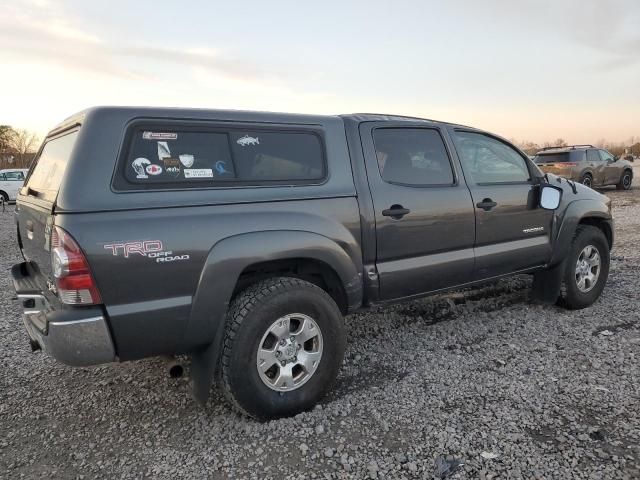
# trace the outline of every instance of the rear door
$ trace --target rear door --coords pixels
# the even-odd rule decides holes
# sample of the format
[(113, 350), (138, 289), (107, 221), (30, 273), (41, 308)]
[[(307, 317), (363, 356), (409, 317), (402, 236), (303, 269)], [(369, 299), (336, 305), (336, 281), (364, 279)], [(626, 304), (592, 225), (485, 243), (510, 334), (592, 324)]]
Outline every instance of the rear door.
[(19, 195), (16, 207), (16, 218), (24, 257), (41, 273), (39, 280), (43, 289), (46, 287), (46, 280), (51, 277), (50, 243), (51, 228), (53, 224), (53, 210), (60, 186), (77, 137), (77, 130), (66, 132), (47, 139), (35, 161), (26, 183)]
[(415, 295), (467, 282), (473, 270), (474, 215), (471, 197), (452, 155), (447, 149), (440, 128), (419, 123), (414, 125), (409, 122), (366, 122), (359, 127), (365, 155), (365, 163), (375, 211), (376, 233), (376, 264), (379, 277), (380, 299), (387, 300)]
[(550, 230), (553, 213), (538, 207), (539, 187), (533, 183), (532, 167), (517, 149), (500, 139), (481, 132), (450, 128), (467, 183), (471, 191), (475, 210), (476, 226), (474, 279), (479, 280), (544, 265), (551, 257)]

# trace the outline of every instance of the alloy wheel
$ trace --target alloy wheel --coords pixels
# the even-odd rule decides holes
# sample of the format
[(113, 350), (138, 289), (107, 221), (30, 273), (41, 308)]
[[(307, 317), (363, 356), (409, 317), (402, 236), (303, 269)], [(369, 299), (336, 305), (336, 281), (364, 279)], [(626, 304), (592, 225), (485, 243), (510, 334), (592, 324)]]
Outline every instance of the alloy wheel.
[(323, 349), (323, 343), (322, 334), (318, 325), (315, 320), (304, 314), (294, 313), (279, 318), (269, 327), (259, 343), (256, 366), (261, 379), (265, 385), (274, 390), (284, 392), (295, 390), (305, 384), (314, 374), (321, 360)]
[(582, 293), (586, 293), (592, 290), (598, 281), (601, 269), (601, 260), (599, 251), (594, 245), (586, 245), (583, 249), (577, 259), (575, 271), (575, 279), (577, 287)]

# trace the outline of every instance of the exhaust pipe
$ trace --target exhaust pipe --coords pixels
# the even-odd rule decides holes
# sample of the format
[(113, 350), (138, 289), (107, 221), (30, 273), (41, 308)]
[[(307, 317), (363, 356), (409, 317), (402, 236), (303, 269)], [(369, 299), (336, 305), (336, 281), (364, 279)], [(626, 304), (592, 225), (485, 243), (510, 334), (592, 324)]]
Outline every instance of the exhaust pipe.
[(182, 377), (184, 373), (184, 368), (181, 362), (177, 358), (170, 356), (165, 357), (167, 362), (166, 367), (168, 373), (171, 378), (177, 379)]

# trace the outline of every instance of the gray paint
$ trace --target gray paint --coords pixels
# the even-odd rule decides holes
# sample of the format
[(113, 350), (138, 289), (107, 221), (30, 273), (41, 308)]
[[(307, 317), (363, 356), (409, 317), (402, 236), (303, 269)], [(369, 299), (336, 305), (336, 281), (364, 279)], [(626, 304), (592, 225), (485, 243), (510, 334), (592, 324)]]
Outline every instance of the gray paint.
[[(467, 182), (452, 139), (453, 125), (420, 119), (380, 115), (317, 116), (189, 109), (92, 108), (62, 123), (54, 132), (82, 124), (52, 217), (52, 205), (21, 193), (16, 216), (25, 253), (42, 271), (34, 276), (44, 294), (50, 271), (49, 252), (45, 250), (47, 220), (67, 230), (86, 253), (105, 305), (97, 308), (107, 321), (118, 359), (125, 360), (160, 354), (192, 352), (205, 363), (217, 358), (226, 310), (241, 272), (255, 263), (292, 258), (310, 259), (332, 268), (346, 293), (349, 312), (376, 303), (394, 302), (518, 272), (533, 272), (559, 263), (578, 222), (585, 217), (597, 217), (610, 224), (612, 218), (603, 196), (589, 189), (579, 189), (576, 195), (566, 181), (551, 183), (563, 189), (562, 205), (555, 211), (545, 211), (537, 206), (541, 173), (528, 159), (533, 181), (516, 185), (484, 186)], [(324, 132), (329, 176), (320, 185), (222, 188), (145, 192), (115, 192), (111, 185), (127, 125), (139, 120), (212, 124), (310, 126)], [(456, 184), (450, 187), (411, 188), (384, 183), (378, 171), (370, 131), (379, 125), (435, 128), (442, 133), (455, 172)], [(188, 260), (159, 264), (149, 257), (113, 255), (104, 245), (115, 242), (158, 240), (176, 255), (189, 255)], [(83, 309), (62, 306), (51, 298), (56, 311), (47, 315), (59, 322), (76, 317)], [(412, 210), (398, 220), (380, 214), (395, 203)], [(492, 198), (498, 205), (488, 213), (475, 205), (484, 198)], [(26, 222), (33, 224), (33, 240), (26, 239)], [(201, 364), (202, 378), (210, 378), (212, 371)], [(535, 234), (523, 232), (528, 227), (544, 227)]]

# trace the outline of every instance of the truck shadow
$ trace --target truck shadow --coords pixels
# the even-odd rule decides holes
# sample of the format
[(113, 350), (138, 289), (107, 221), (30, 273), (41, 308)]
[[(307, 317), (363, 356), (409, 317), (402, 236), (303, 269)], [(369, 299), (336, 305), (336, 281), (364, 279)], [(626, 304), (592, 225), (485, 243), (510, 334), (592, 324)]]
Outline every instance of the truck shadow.
[[(454, 320), (462, 315), (483, 312), (495, 312), (514, 305), (527, 303), (532, 280), (530, 276), (522, 275), (475, 287), (436, 295), (408, 303), (376, 308), (372, 311), (346, 317), (348, 338), (357, 338), (358, 345), (348, 344), (346, 356), (342, 371), (332, 391), (323, 399), (322, 404), (328, 404), (354, 392), (382, 387), (392, 382), (401, 382), (409, 373), (386, 362), (376, 360), (377, 355), (370, 355), (364, 358), (357, 352), (362, 344), (367, 344), (374, 350), (382, 349), (384, 339), (395, 334), (398, 330), (413, 328), (418, 323), (420, 328), (428, 329), (440, 323)], [(483, 342), (484, 337), (470, 341), (478, 343)]]

